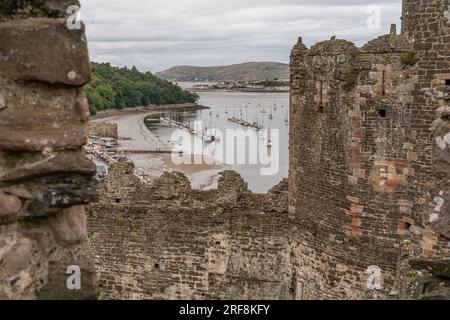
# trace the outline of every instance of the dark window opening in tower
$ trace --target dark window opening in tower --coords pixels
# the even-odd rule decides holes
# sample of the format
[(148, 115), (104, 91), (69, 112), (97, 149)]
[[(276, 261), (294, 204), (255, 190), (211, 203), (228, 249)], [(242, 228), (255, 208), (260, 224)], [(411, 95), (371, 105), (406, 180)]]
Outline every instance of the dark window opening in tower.
[(448, 86), (450, 86), (450, 79), (446, 79), (445, 81), (445, 85)]
[(320, 93), (319, 91), (320, 99), (318, 111), (319, 113), (323, 113), (324, 108), (323, 105), (323, 81), (320, 81)]
[(382, 118), (386, 118), (387, 114), (387, 111), (384, 109), (379, 109), (378, 112), (379, 112), (379, 116)]

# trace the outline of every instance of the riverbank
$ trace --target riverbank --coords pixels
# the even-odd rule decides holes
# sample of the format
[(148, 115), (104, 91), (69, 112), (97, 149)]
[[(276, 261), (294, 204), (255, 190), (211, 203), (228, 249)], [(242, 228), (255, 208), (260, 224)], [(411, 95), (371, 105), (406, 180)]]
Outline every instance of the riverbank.
[[(135, 165), (136, 169), (140, 168), (149, 174), (152, 178), (156, 178), (160, 176), (165, 172), (182, 172), (188, 177), (192, 184), (193, 188), (205, 190), (216, 187), (218, 179), (218, 173), (230, 168), (224, 165), (207, 164), (208, 161), (201, 162), (202, 164), (178, 164), (173, 162), (171, 153), (173, 146), (167, 138), (163, 139), (148, 129), (144, 121), (149, 117), (158, 115), (160, 112), (169, 109), (179, 111), (186, 111), (199, 110), (208, 108), (197, 105), (172, 105), (170, 106), (159, 106), (135, 108), (120, 110), (102, 112), (99, 116), (93, 117), (92, 122), (97, 123), (113, 123), (117, 124), (118, 132), (118, 145), (117, 152), (128, 156)], [(182, 161), (186, 163), (190, 161)], [(199, 161), (191, 161), (194, 163)]]
[(185, 88), (184, 90), (194, 93), (198, 93), (217, 92), (230, 93), (237, 92), (258, 93), (289, 93), (290, 91), (291, 90), (275, 89), (271, 90), (263, 89), (241, 88), (243, 89), (223, 89), (203, 88)]
[(197, 104), (173, 104), (169, 105), (153, 105), (137, 107), (121, 109), (111, 109), (100, 111), (95, 115), (91, 116), (91, 121), (99, 120), (111, 117), (128, 115), (135, 114), (154, 112), (154, 114), (165, 111), (169, 110), (178, 112), (179, 111), (192, 111), (209, 109), (209, 107), (204, 106)]

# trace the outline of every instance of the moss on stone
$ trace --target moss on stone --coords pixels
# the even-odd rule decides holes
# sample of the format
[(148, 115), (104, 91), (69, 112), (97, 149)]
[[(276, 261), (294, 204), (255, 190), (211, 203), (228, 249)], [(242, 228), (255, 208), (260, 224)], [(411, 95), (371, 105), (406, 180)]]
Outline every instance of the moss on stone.
[(406, 52), (401, 55), (401, 61), (403, 65), (408, 66), (412, 66), (416, 64), (419, 60), (414, 52)]
[(355, 71), (346, 74), (344, 79), (343, 88), (346, 91), (350, 91), (356, 86), (359, 73), (359, 71)]
[(411, 272), (410, 275), (409, 280), (410, 284), (415, 285), (417, 282), (417, 273), (415, 272)]

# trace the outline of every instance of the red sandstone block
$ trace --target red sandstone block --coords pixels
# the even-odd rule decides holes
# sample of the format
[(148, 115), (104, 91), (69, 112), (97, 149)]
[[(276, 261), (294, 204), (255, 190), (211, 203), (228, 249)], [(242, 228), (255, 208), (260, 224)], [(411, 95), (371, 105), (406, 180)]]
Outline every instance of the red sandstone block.
[(391, 162), (394, 166), (402, 168), (403, 167), (409, 167), (410, 165), (409, 161), (405, 160), (395, 160)]
[(388, 187), (395, 187), (399, 182), (398, 180), (394, 179), (388, 179), (387, 182)]
[(361, 155), (362, 160), (364, 161), (368, 161), (370, 158), (370, 153), (366, 152), (363, 152)]
[(351, 211), (355, 213), (359, 213), (359, 214), (363, 213), (364, 209), (364, 206), (362, 205), (360, 205), (353, 203), (351, 205)]
[(351, 225), (356, 227), (360, 227), (362, 224), (361, 220), (357, 218), (353, 218), (351, 224)]
[(426, 241), (422, 241), (420, 242), (422, 250), (427, 250), (433, 252), (434, 244), (425, 242)]
[(351, 236), (355, 237), (363, 235), (362, 234), (362, 232), (360, 228), (355, 226), (351, 226)]
[(22, 206), (21, 200), (17, 197), (9, 195), (4, 194), (0, 192), (0, 217), (18, 213), (21, 210)]
[(397, 170), (396, 170), (395, 166), (390, 165), (387, 167), (387, 171), (390, 176), (396, 175), (397, 174)]
[(352, 218), (358, 217), (358, 213), (353, 212), (346, 210), (345, 213), (346, 215)]
[(401, 221), (398, 225), (398, 233), (400, 234), (404, 234), (407, 230), (408, 232), (411, 225), (407, 222), (405, 221)]
[(431, 258), (434, 256), (434, 251), (432, 250), (428, 250), (424, 249), (423, 252), (423, 253), (426, 257)]

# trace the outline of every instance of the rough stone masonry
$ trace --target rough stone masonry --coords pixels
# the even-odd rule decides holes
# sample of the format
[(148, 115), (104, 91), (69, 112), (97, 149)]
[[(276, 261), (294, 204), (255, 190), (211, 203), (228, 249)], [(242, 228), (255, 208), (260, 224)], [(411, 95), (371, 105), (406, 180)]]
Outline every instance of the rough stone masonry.
[[(96, 297), (96, 280), (93, 266), (85, 250), (87, 235), (84, 205), (96, 198), (95, 184), (92, 178), (96, 168), (82, 154), (81, 147), (86, 141), (85, 124), (89, 116), (87, 100), (82, 91), (82, 86), (90, 81), (89, 61), (84, 30), (69, 30), (66, 25), (66, 11), (69, 5), (78, 4), (78, 1), (47, 0), (33, 1), (0, 1), (0, 299), (84, 299)], [(70, 291), (67, 282), (71, 265), (81, 269), (81, 290)]]
[[(333, 38), (308, 48), (299, 40), (291, 54), (291, 78), (290, 177), (289, 220), (292, 249), (295, 254), (293, 265), (296, 276), (295, 292), (300, 299), (396, 298), (409, 296), (411, 289), (417, 286), (422, 289), (418, 294), (427, 297), (449, 297), (450, 190), (449, 186), (450, 168), (450, 121), (450, 26), (448, 1), (403, 0), (402, 32), (399, 36), (394, 25), (390, 33), (369, 42), (360, 49), (348, 41)], [(422, 280), (423, 271), (411, 269), (411, 266), (435, 272), (435, 279)]]
[(290, 295), (289, 275), (284, 272), (289, 269), (289, 258), (287, 232), (287, 204), (288, 192), (286, 179), (266, 195), (252, 194), (246, 184), (238, 174), (232, 171), (222, 173), (217, 190), (203, 191), (193, 190), (188, 179), (181, 173), (166, 173), (151, 186), (143, 183), (134, 175), (132, 164), (115, 164), (110, 167), (108, 176), (102, 187), (100, 201), (91, 205), (88, 214), (89, 238), (100, 280), (100, 299), (287, 299)]
[[(403, 0), (403, 22), (400, 36), (395, 30), (358, 48), (350, 42), (333, 38), (308, 48), (299, 40), (291, 55), (291, 104), (289, 189), (286, 180), (265, 195), (252, 194), (238, 175), (230, 171), (223, 173), (217, 190), (193, 191), (185, 175), (168, 172), (152, 186), (142, 184), (133, 174), (132, 164), (114, 164), (96, 202), (93, 165), (82, 156), (81, 147), (85, 142), (88, 107), (81, 87), (89, 81), (89, 62), (83, 30), (66, 29), (65, 10), (77, 1), (22, 0), (0, 2), (0, 299), (97, 298), (96, 272), (99, 277), (99, 297), (103, 299), (288, 299), (449, 298), (450, 106), (450, 28), (449, 0)], [(82, 276), (81, 290), (71, 291), (67, 285), (67, 269), (79, 265)], [(86, 220), (83, 206), (93, 201)]]

